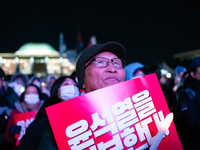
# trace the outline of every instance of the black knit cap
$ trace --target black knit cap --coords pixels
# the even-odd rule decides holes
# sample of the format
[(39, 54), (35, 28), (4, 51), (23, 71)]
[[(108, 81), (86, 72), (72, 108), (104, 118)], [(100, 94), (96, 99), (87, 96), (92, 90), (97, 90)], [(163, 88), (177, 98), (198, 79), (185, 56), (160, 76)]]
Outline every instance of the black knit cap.
[(80, 88), (84, 87), (83, 86), (85, 64), (90, 61), (93, 57), (100, 53), (100, 52), (107, 51), (111, 52), (117, 56), (118, 58), (126, 60), (127, 54), (125, 49), (124, 46), (117, 42), (113, 41), (102, 44), (96, 44), (86, 48), (83, 50), (77, 60), (76, 67), (76, 74), (78, 79), (79, 87)]

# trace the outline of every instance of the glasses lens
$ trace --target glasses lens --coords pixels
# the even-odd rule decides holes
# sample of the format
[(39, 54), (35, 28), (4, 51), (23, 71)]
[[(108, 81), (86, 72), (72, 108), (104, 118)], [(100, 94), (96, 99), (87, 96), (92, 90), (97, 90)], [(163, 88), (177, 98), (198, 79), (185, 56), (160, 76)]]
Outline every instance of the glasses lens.
[(119, 68), (123, 68), (123, 66), (124, 62), (122, 61), (125, 61), (118, 58), (115, 59), (113, 59), (113, 65)]
[(95, 64), (99, 67), (107, 67), (107, 65), (109, 60), (106, 58), (96, 58), (95, 60)]

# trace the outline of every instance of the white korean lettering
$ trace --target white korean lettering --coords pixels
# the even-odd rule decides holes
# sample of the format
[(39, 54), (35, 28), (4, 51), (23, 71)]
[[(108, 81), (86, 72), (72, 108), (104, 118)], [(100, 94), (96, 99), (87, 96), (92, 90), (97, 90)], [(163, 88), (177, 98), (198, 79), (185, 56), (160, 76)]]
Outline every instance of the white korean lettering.
[(150, 101), (152, 101), (152, 97), (147, 97), (147, 98), (141, 101), (136, 103), (135, 105), (134, 103), (134, 107), (137, 108), (141, 106)]
[(151, 101), (147, 103), (136, 109), (136, 110), (138, 113), (138, 115), (140, 119), (141, 120), (151, 115), (156, 112), (155, 105), (154, 107), (153, 101)]
[(135, 109), (133, 109), (131, 110), (126, 112), (121, 115), (116, 117), (117, 124), (120, 131), (134, 124), (140, 120), (137, 118), (137, 113), (136, 115)]
[(26, 119), (25, 126), (26, 128), (36, 119), (34, 118), (29, 118), (31, 119)]
[(25, 125), (25, 121), (23, 120), (19, 121), (17, 123), (18, 126), (21, 126), (20, 135), (18, 138), (18, 140), (22, 140), (21, 139), (25, 133), (26, 128)]
[(129, 110), (133, 108), (133, 105), (131, 101), (130, 97), (126, 98), (123, 102), (118, 102), (113, 105), (112, 108), (111, 108), (114, 115), (119, 115), (123, 113), (128, 109), (129, 109)]
[[(109, 147), (110, 149), (109, 150), (123, 150), (124, 148), (124, 147), (120, 138), (119, 134), (117, 134), (113, 136), (113, 139), (105, 143), (103, 142), (98, 143), (97, 146), (99, 150), (107, 150)], [(111, 146), (112, 148), (110, 148)], [(116, 147), (113, 147), (114, 146)]]
[[(94, 143), (95, 145), (94, 139), (89, 139), (89, 138), (92, 134), (91, 130), (88, 131), (72, 139), (68, 140), (68, 143), (71, 149), (72, 150), (82, 150), (88, 147), (93, 145)], [(83, 141), (83, 143), (80, 142)]]
[(99, 127), (97, 126), (105, 126), (106, 125), (106, 121), (100, 118), (98, 113), (97, 112), (91, 115), (93, 120), (93, 124), (89, 127), (94, 131)]
[(87, 131), (88, 127), (88, 122), (85, 120), (81, 120), (67, 127), (65, 132), (68, 137), (71, 138), (76, 136), (86, 131)]
[(107, 119), (108, 124), (109, 123), (114, 122), (114, 118), (111, 111), (109, 107), (108, 107), (104, 109), (104, 113), (102, 113), (102, 118)]
[(145, 91), (142, 91), (132, 96), (133, 103), (134, 102), (136, 103), (147, 98), (148, 96), (149, 98), (149, 91), (147, 90), (143, 90)]
[(124, 144), (126, 147), (130, 147), (135, 145), (136, 144), (138, 140), (136, 135), (135, 134), (131, 134), (127, 136), (124, 138)]
[(94, 146), (89, 147), (89, 150), (97, 150), (97, 149), (96, 145), (92, 145)]
[[(149, 117), (144, 120), (136, 124), (135, 127), (141, 142), (143, 142), (147, 137), (147, 140), (150, 145), (150, 142), (152, 138), (150, 131), (148, 127), (148, 124), (152, 122), (152, 118), (150, 117)], [(146, 138), (145, 137), (146, 135)]]
[(133, 102), (137, 103), (133, 105), (135, 106), (133, 107), (135, 107), (137, 112), (138, 112), (138, 115), (140, 119), (141, 120), (147, 117), (156, 112), (156, 110), (152, 100), (152, 97), (149, 97), (150, 94), (148, 90), (143, 90), (145, 91), (142, 91), (134, 95), (133, 96), (132, 98)]
[[(93, 122), (91, 126), (89, 127), (94, 131), (100, 126), (104, 126), (106, 125), (106, 121), (100, 118), (99, 114), (97, 112), (91, 115), (93, 120)], [(110, 123), (114, 122), (114, 118), (111, 111), (109, 107), (105, 108), (103, 113), (102, 114), (102, 118), (107, 119), (107, 122)]]
[(94, 136), (97, 137), (98, 137), (110, 131), (111, 131), (112, 134), (114, 134), (118, 132), (118, 130), (116, 125), (114, 122), (110, 124), (105, 127), (98, 130), (94, 132)]
[(26, 119), (26, 121), (22, 120), (17, 122), (17, 125), (20, 126), (21, 126), (20, 135), (18, 138), (18, 140), (22, 140), (21, 139), (25, 133), (26, 132), (26, 128), (36, 119), (34, 118), (29, 118), (31, 119)]
[(119, 135), (122, 137), (123, 138), (128, 135), (135, 132), (135, 129), (133, 128), (128, 128), (124, 129), (124, 132)]

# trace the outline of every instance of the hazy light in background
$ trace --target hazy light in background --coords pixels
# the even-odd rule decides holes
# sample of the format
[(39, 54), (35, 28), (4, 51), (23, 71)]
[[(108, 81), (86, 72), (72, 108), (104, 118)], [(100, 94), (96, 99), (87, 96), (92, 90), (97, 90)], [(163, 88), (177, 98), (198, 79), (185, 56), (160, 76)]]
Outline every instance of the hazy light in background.
[(167, 73), (166, 76), (167, 78), (171, 78), (171, 73)]
[(19, 58), (17, 57), (15, 57), (15, 63), (19, 63)]
[(59, 57), (59, 63), (62, 63), (63, 61), (63, 57)]
[(48, 85), (44, 82), (43, 81), (41, 85), (43, 86), (45, 86)]
[(47, 55), (45, 58), (45, 63), (48, 64), (49, 59)]
[(21, 87), (20, 90), (21, 93), (23, 93), (25, 89), (24, 87)]
[(41, 73), (37, 73), (37, 77), (41, 77), (43, 75)]
[(1, 56), (0, 57), (0, 67), (2, 64), (3, 60)]
[(168, 72), (168, 70), (164, 69), (162, 69), (160, 70), (161, 74), (166, 75)]
[(33, 63), (34, 62), (34, 58), (32, 57), (30, 57), (30, 63)]
[(74, 70), (75, 68), (75, 66), (71, 65), (69, 67), (70, 70)]

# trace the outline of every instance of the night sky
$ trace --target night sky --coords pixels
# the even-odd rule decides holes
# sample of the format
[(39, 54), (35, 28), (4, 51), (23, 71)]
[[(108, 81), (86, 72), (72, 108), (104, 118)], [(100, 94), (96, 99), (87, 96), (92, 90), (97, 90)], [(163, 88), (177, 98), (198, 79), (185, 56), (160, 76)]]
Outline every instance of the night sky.
[(70, 2), (66, 0), (47, 1), (37, 0), (32, 1), (6, 0), (7, 1), (0, 0), (0, 52), (14, 52), (20, 48), (24, 44), (28, 42), (45, 42), (51, 45), (56, 49), (58, 49), (59, 37), (59, 32), (63, 31), (66, 44), (68, 49), (75, 49), (76, 26), (78, 25), (81, 33), (85, 48), (89, 41), (89, 39), (93, 34), (96, 35), (98, 44), (110, 41), (116, 41), (121, 43), (127, 49), (128, 57), (127, 63), (135, 62), (137, 61), (152, 68), (164, 60), (173, 67), (173, 55), (177, 53), (184, 52), (200, 48), (200, 1), (196, 0), (185, 1), (179, 0), (156, 0), (133, 0), (128, 2), (124, 1), (101, 2), (91, 1), (85, 2), (82, 0), (74, 0)]

